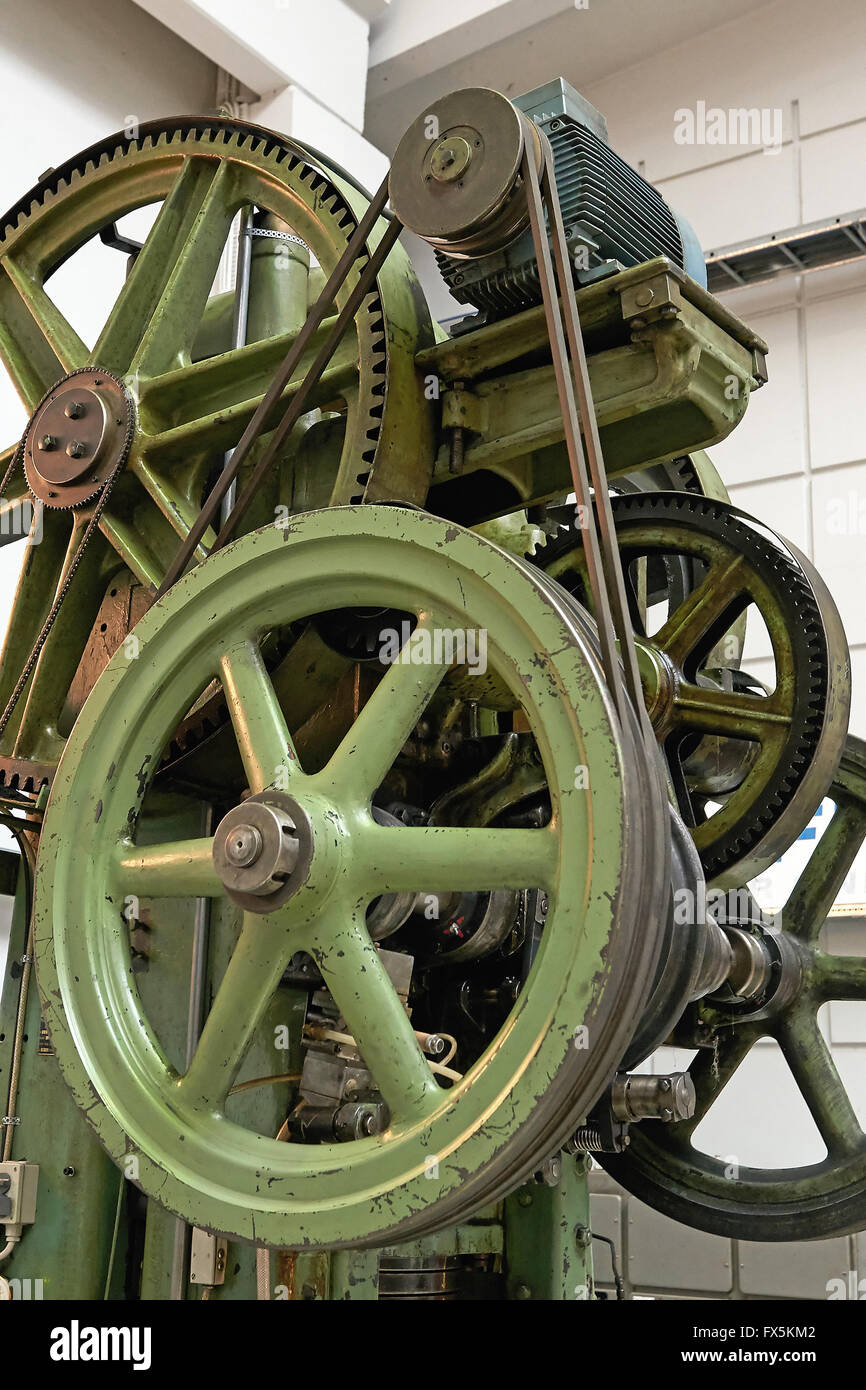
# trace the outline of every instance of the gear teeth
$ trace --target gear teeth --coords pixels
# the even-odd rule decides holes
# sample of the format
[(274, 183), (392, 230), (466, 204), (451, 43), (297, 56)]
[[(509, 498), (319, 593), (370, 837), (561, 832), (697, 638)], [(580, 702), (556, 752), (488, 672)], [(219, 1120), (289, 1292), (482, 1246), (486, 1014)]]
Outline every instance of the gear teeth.
[[(791, 611), (793, 635), (802, 640), (802, 655), (808, 669), (798, 674), (798, 685), (804, 697), (796, 743), (785, 752), (785, 762), (765, 792), (765, 800), (751, 808), (745, 827), (739, 826), (701, 855), (708, 881), (733, 868), (759, 845), (795, 795), (817, 756), (823, 734), (830, 663), (826, 631), (819, 604), (804, 572), (785, 548), (781, 536), (773, 546), (765, 534), (773, 528), (748, 525), (750, 519), (731, 505), (688, 492), (627, 493), (612, 499), (614, 518), (660, 517), (660, 521), (687, 518), (706, 523), (732, 539), (741, 552), (754, 558), (770, 575)], [(562, 522), (556, 535), (543, 541), (528, 560), (543, 569), (568, 550), (582, 545), (582, 535), (573, 520)]]

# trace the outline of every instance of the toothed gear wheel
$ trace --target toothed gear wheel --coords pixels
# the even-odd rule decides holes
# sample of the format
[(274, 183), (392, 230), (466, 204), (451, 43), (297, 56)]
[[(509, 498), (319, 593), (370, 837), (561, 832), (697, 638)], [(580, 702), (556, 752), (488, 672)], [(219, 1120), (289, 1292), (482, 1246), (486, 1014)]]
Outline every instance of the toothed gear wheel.
[[(850, 656), (838, 612), (820, 576), (796, 547), (733, 506), (684, 492), (632, 494), (611, 500), (634, 626), (645, 699), (657, 737), (666, 754), (673, 790), (696, 844), (708, 879), (742, 883), (763, 871), (795, 840), (828, 790), (838, 766), (847, 730), (850, 696)], [(776, 687), (765, 695), (718, 664), (725, 637), (749, 608), (760, 611), (772, 644)], [(589, 594), (581, 532), (573, 517), (530, 558), (585, 604)], [(721, 793), (709, 794), (689, 770), (689, 759), (709, 741), (744, 750), (739, 784)], [(669, 612), (658, 632), (648, 633), (635, 563), (643, 559), (657, 577), (660, 567), (671, 575)], [(679, 584), (683, 557), (695, 565), (696, 586), (684, 595)]]
[[(196, 355), (196, 335), (239, 204), (264, 210), (292, 227), (327, 275), (337, 266), (368, 202), (361, 192), (315, 152), (270, 130), (224, 117), (182, 117), (150, 122), (106, 138), (51, 170), (0, 219), (0, 356), (33, 422), (25, 447), (7, 453), (15, 501), (28, 490), (52, 510), (102, 505), (128, 453), (143, 470), (127, 470), (111, 500), (122, 524), (103, 533), (143, 586), (157, 583), (180, 520), (188, 526), (227, 450), (236, 444), (246, 420), (244, 410), (261, 395), (286, 348), (278, 339), (265, 361), (243, 349), (236, 371), (229, 352)], [(405, 252), (394, 247), (358, 312), (334, 363), (328, 418), (313, 426), (299, 447), (327, 459), (320, 506), (396, 497), (418, 505), (426, 498), (434, 451), (432, 410), (415, 371), (415, 353), (434, 341), (431, 321)], [(93, 349), (86, 346), (51, 297), (50, 277), (94, 237), (108, 235), (131, 210), (162, 204)], [(25, 737), (5, 740), (0, 758), (0, 787), (50, 783), (60, 740), (44, 740), (21, 714)], [(3, 657), (1, 706), (34, 650), (26, 618), (12, 622)], [(46, 563), (18, 598), (27, 611), (47, 610), (58, 578)], [(99, 394), (109, 383), (125, 395), (111, 425), (121, 436), (104, 440), (96, 425), (108, 423)], [(80, 400), (67, 396), (95, 366), (103, 387)], [(137, 404), (134, 437), (127, 438), (128, 386)], [(380, 240), (386, 223), (380, 220), (369, 235), (368, 251)], [(47, 555), (61, 532), (56, 526), (42, 544)], [(340, 305), (351, 292), (354, 270), (336, 298)], [(79, 587), (76, 603), (95, 599)], [(53, 678), (43, 661), (42, 678)]]
[(121, 379), (98, 366), (75, 369), (56, 383), (44, 396), (32, 416), (23, 440), (23, 464), (28, 487), (34, 499), (55, 510), (80, 508), (99, 495), (108, 480), (125, 464), (133, 439), (136, 421), (133, 397)]
[[(224, 117), (180, 117), (141, 123), (131, 135), (124, 131), (110, 136), (53, 168), (0, 218), (0, 262), (7, 253), (35, 252), (45, 278), (77, 248), (55, 230), (65, 217), (86, 225), (88, 237), (127, 212), (108, 185), (115, 175), (128, 182), (133, 165), (146, 163), (151, 170), (151, 199), (161, 197), (164, 172), (176, 158), (228, 159), (247, 170), (251, 188), (263, 176), (283, 216), (299, 215), (298, 231), (327, 271), (332, 269), (355, 228), (364, 200), (319, 157), (292, 140), (266, 128)], [(415, 387), (414, 352), (432, 342), (432, 328), (426, 311), (421, 308), (411, 268), (399, 251), (390, 257), (356, 317), (359, 346), (359, 382), (353, 397), (335, 504), (399, 495), (409, 501), (424, 500), (433, 456), (426, 457), (431, 414), (421, 398), (407, 419), (407, 396)], [(388, 404), (391, 393), (401, 404), (399, 423)], [(407, 428), (414, 446), (405, 450)], [(92, 207), (81, 206), (92, 192)], [(97, 202), (104, 199), (101, 220)]]

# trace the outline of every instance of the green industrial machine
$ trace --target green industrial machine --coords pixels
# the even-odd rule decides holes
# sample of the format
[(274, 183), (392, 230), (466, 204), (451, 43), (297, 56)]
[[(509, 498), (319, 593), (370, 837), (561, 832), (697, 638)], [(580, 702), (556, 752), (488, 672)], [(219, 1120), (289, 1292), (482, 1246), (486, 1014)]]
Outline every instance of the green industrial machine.
[[(19, 844), (0, 863), (14, 909), (0, 1014), (2, 1288), (9, 1297), (59, 1300), (586, 1299), (594, 1297), (587, 1173), (594, 1158), (640, 1197), (691, 1226), (746, 1238), (784, 1240), (856, 1230), (866, 1221), (866, 1141), (815, 1019), (822, 1002), (866, 998), (866, 962), (825, 954), (819, 931), (866, 832), (866, 752), (848, 733), (849, 649), (831, 598), (807, 559), (768, 527), (733, 508), (704, 449), (729, 434), (766, 378), (766, 344), (708, 293), (693, 233), (609, 147), (602, 117), (559, 81), (513, 103), (487, 90), (454, 93), (418, 116), (375, 195), (296, 141), (225, 117), (175, 118), (112, 137), (52, 170), (0, 222), (0, 355), (30, 418), (3, 458), (2, 540), (30, 532), (0, 664), (0, 818)], [(691, 1142), (698, 1123), (755, 1040), (776, 1037), (828, 1148), (825, 1162), (798, 1171), (743, 1170), (733, 1182)], [(129, 262), (122, 288), (95, 343), (84, 343), (52, 297), (51, 275), (96, 239)], [(795, 840), (827, 793), (838, 810), (781, 918), (768, 921), (745, 885)], [(465, 317), (434, 323), (398, 234), (406, 226), (427, 240)], [(771, 637), (776, 682), (765, 687), (740, 668), (746, 622), (760, 620)], [(671, 1038), (696, 1052), (687, 1072), (657, 1076), (641, 1066)], [(130, 239), (122, 219), (148, 207), (153, 220), (143, 244)], [(220, 292), (218, 270), (236, 245), (234, 288)]]

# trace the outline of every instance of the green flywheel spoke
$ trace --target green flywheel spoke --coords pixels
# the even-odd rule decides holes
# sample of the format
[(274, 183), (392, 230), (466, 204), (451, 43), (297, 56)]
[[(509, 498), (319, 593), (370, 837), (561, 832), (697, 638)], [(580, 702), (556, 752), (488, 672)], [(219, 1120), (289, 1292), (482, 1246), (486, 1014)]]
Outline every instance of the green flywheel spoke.
[[(44, 384), (40, 397), (61, 376), (85, 364), (89, 358), (88, 348), (46, 292), (40, 279), (11, 257), (7, 257), (3, 263), (8, 278), (18, 298), (20, 304), (8, 303), (7, 330), (14, 336), (20, 335), (21, 342), (33, 344), (34, 359), (43, 361), (45, 365), (41, 374)], [(45, 371), (52, 375), (45, 379)], [(31, 406), (37, 403), (28, 401)]]
[(855, 1154), (862, 1144), (862, 1130), (846, 1089), (838, 1073), (828, 1045), (818, 1025), (817, 1018), (803, 1009), (797, 1009), (779, 1025), (777, 1037), (785, 1058), (831, 1157), (839, 1157)]
[(558, 872), (559, 849), (557, 832), (552, 828), (533, 829), (450, 827), (385, 827), (371, 824), (360, 837), (360, 847), (353, 870), (353, 881), (368, 893), (423, 891), (436, 892), (506, 889), (550, 888)]
[(144, 536), (132, 523), (107, 508), (100, 517), (99, 529), (138, 581), (146, 587), (158, 588), (164, 576), (165, 568), (154, 555)]
[[(141, 439), (142, 452), (150, 461), (175, 460), (202, 448), (229, 447), (237, 441), (257, 409), (275, 373), (292, 344), (295, 334), (291, 332), (228, 351), (214, 358), (192, 363), (142, 384), (141, 408), (150, 412), (152, 431)], [(358, 342), (346, 336), (338, 346), (309, 399), (309, 406), (323, 405), (351, 391), (357, 376)], [(264, 433), (275, 425), (298, 390), (333, 324), (327, 318), (264, 422)]]
[[(141, 454), (137, 453), (130, 461), (130, 468), (176, 533), (182, 537), (187, 535), (198, 513), (198, 508), (193, 500), (186, 496), (150, 465)], [(215, 532), (209, 526), (194, 554), (197, 561), (202, 561), (206, 558), (215, 539)]]
[(6, 257), (0, 264), (0, 354), (19, 395), (30, 412), (34, 409), (42, 397), (59, 378), (88, 361), (88, 349), (48, 296), (39, 280), (11, 257)]
[(130, 371), (147, 377), (180, 365), (190, 349), (215, 276), (234, 211), (229, 194), (233, 175), (228, 163), (189, 158), (184, 163), (131, 270), (94, 349), (93, 360), (116, 372)]
[(724, 1036), (720, 1041), (717, 1048), (704, 1050), (696, 1057), (689, 1070), (695, 1089), (696, 1097), (695, 1110), (691, 1117), (678, 1122), (670, 1131), (671, 1138), (678, 1143), (688, 1140), (739, 1068), (762, 1032), (760, 1025), (742, 1027)]
[(441, 1091), (422, 1053), (407, 1014), (361, 919), (335, 908), (319, 926), (312, 954), (359, 1048), (395, 1120), (414, 1118), (430, 1111), (441, 1098)]
[(280, 705), (256, 643), (245, 640), (223, 655), (220, 662), (222, 683), (226, 694), (229, 711), (251, 791), (257, 793), (298, 769), (297, 756)]
[(866, 828), (862, 807), (854, 804), (838, 805), (828, 826), (815, 848), (783, 909), (782, 918), (786, 931), (804, 941), (813, 944), (817, 942), (824, 923), (862, 845)]
[[(391, 665), (328, 764), (327, 772), (348, 796), (369, 800), (392, 766), (448, 669), (448, 662), (404, 663), (399, 656)], [(437, 625), (429, 613), (419, 619), (414, 635), (417, 640), (427, 633), (432, 634)]]
[(147, 897), (175, 897), (222, 896), (225, 890), (213, 867), (211, 838), (196, 838), (168, 843), (143, 846), (123, 846), (117, 857), (117, 876), (123, 891)]
[(831, 955), (817, 952), (814, 961), (815, 987), (820, 996), (825, 1000), (858, 1001), (866, 1000), (866, 957), (843, 956)]
[(748, 571), (742, 556), (738, 556), (724, 563), (717, 560), (703, 580), (675, 610), (652, 640), (676, 665), (682, 665), (700, 646), (713, 626), (736, 603), (736, 611), (732, 611), (730, 617), (731, 623), (748, 605), (749, 599), (742, 589)]
[(785, 737), (790, 724), (790, 715), (780, 708), (774, 697), (753, 696), (708, 689), (685, 683), (679, 687), (673, 702), (674, 717), (678, 726), (704, 733), (762, 742)]
[(264, 914), (245, 913), (241, 932), (207, 1018), (192, 1061), (180, 1085), (189, 1096), (205, 1101), (211, 1107), (219, 1107), (228, 1094), (245, 1053), (267, 1006), (274, 994), (293, 950), (291, 918), (284, 913)]

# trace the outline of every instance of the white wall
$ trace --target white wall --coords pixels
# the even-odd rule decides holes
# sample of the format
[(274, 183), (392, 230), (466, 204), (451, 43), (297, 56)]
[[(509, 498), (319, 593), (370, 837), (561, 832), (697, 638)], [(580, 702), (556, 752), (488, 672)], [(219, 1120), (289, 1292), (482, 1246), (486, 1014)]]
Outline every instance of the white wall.
[[(606, 114), (613, 146), (657, 185), (674, 206), (690, 219), (706, 250), (866, 207), (866, 11), (861, 0), (785, 0), (754, 11), (747, 24), (731, 23), (598, 83), (585, 93)], [(753, 397), (742, 424), (712, 455), (738, 505), (766, 519), (814, 558), (841, 611), (851, 647), (855, 686), (851, 730), (866, 737), (866, 606), (862, 601), (862, 541), (866, 531), (866, 417), (859, 407), (866, 356), (866, 262), (725, 294), (725, 302), (770, 342), (769, 385)], [(728, 146), (678, 144), (674, 137), (677, 109), (695, 108), (699, 100), (717, 108), (764, 108), (781, 111), (783, 139), (778, 151)]]

